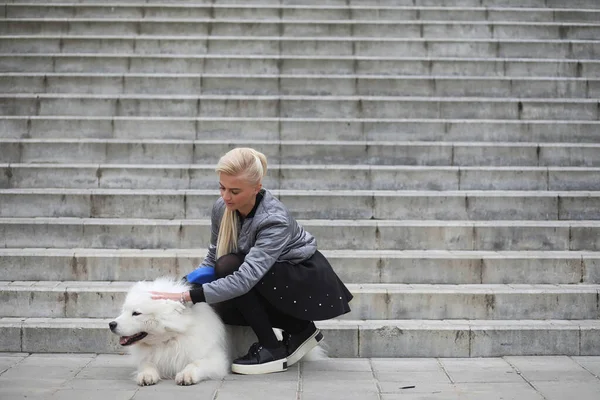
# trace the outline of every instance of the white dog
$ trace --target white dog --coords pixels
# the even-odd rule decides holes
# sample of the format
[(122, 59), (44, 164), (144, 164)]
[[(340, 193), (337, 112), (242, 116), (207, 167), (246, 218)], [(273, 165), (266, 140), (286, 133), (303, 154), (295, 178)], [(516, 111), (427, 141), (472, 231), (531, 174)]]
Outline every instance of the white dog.
[(181, 292), (191, 289), (188, 285), (164, 277), (151, 282), (139, 282), (132, 287), (127, 295), (121, 314), (109, 324), (111, 331), (120, 336), (120, 345), (128, 347), (138, 367), (137, 378), (138, 385), (155, 385), (161, 378), (174, 379), (178, 385), (191, 385), (207, 379), (220, 379), (229, 373), (231, 360), (228, 335), (223, 323), (213, 309), (207, 303), (201, 303), (188, 307), (176, 301), (168, 300), (152, 300), (149, 291), (172, 292)]
[[(111, 331), (120, 336), (120, 344), (128, 347), (138, 367), (136, 382), (140, 386), (156, 384), (161, 378), (174, 379), (178, 385), (191, 385), (207, 379), (220, 379), (229, 373), (233, 357), (242, 355), (256, 338), (250, 328), (242, 327), (226, 327), (212, 307), (205, 303), (187, 306), (173, 300), (151, 300), (150, 291), (179, 293), (190, 289), (190, 285), (167, 278), (160, 278), (152, 282), (137, 282), (128, 292), (120, 315), (109, 324)], [(327, 357), (322, 346), (316, 346), (304, 359), (322, 359)], [(281, 340), (281, 332), (275, 329), (277, 335)]]

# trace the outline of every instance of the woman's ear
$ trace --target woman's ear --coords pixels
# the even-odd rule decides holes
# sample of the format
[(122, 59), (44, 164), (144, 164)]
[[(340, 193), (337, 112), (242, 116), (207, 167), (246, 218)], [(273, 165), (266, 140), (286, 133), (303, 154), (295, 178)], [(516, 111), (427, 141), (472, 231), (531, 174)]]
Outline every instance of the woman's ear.
[(256, 193), (254, 194), (259, 194), (257, 193), (261, 190), (262, 186), (262, 183), (259, 183), (256, 187)]

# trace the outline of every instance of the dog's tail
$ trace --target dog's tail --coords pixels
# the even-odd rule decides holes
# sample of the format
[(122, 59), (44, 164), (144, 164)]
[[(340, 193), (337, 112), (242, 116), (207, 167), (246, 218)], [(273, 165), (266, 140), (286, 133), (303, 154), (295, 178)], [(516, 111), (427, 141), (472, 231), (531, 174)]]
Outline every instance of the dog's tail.
[[(306, 354), (301, 360), (304, 361), (316, 361), (328, 359), (328, 351), (329, 347), (323, 339), (319, 344)], [(283, 340), (282, 330), (275, 327), (273, 330), (278, 340)]]
[(328, 349), (329, 347), (325, 341), (322, 341), (304, 356), (301, 360), (304, 361), (319, 361), (328, 359)]

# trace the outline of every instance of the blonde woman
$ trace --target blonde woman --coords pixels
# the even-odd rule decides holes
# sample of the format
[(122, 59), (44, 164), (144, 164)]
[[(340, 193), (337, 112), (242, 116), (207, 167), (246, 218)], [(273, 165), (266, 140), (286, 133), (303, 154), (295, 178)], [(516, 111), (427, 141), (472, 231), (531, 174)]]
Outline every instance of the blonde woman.
[[(211, 241), (206, 258), (201, 265), (214, 267), (216, 279), (186, 293), (155, 293), (153, 297), (213, 304), (226, 324), (251, 326), (259, 341), (252, 345), (247, 354), (232, 363), (232, 372), (242, 374), (258, 374), (284, 371), (299, 360), (322, 340), (323, 336), (312, 321), (330, 319), (350, 311), (348, 303), (353, 297), (333, 270), (325, 257), (318, 251), (315, 238), (296, 221), (285, 206), (267, 190), (262, 187), (262, 179), (267, 171), (267, 160), (264, 154), (250, 148), (235, 148), (221, 157), (216, 170), (219, 178), (221, 196), (213, 206), (211, 224)], [(272, 327), (283, 329), (284, 341), (278, 341)]]

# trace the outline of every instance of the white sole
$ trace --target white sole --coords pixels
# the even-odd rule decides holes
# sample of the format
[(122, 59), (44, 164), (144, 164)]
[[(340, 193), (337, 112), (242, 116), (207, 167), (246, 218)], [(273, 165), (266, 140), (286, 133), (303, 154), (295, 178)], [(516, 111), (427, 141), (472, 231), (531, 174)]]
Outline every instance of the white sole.
[(287, 359), (283, 359), (277, 360), (262, 364), (248, 365), (232, 364), (231, 369), (233, 373), (248, 375), (259, 374), (265, 374), (269, 373), (282, 372), (286, 371), (288, 366)]
[[(290, 354), (287, 358), (288, 362), (288, 366), (292, 366), (299, 361), (309, 352), (315, 347), (316, 347), (321, 340), (317, 340), (317, 336), (321, 333), (319, 329), (316, 329), (316, 331), (298, 347), (294, 353)], [(321, 337), (322, 340), (322, 334)]]

